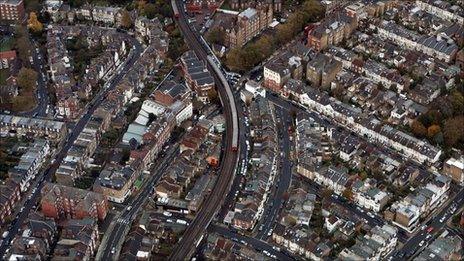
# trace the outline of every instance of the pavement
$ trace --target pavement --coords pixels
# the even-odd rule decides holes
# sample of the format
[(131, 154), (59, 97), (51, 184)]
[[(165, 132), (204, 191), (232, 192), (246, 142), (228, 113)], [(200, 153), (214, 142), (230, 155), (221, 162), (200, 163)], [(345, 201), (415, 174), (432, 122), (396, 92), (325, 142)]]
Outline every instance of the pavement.
[(66, 156), (69, 149), (72, 145), (91, 117), (94, 112), (102, 102), (104, 98), (110, 90), (114, 89), (125, 74), (133, 65), (139, 57), (142, 50), (140, 44), (133, 38), (128, 38), (131, 40), (133, 48), (130, 55), (123, 65), (123, 73), (115, 75), (113, 78), (108, 81), (107, 88), (104, 88), (97, 93), (94, 98), (89, 104), (86, 112), (74, 125), (70, 131), (64, 144), (55, 155), (55, 163), (50, 166), (43, 172), (36, 177), (39, 181), (36, 190), (24, 206), (24, 210), (18, 215), (11, 224), (8, 235), (2, 242), (0, 246), (0, 258), (5, 254), (9, 244), (12, 239), (18, 232), (21, 225), (27, 217), (35, 205), (38, 204), (40, 196), (40, 192), (45, 182), (49, 182), (59, 166), (59, 164)]

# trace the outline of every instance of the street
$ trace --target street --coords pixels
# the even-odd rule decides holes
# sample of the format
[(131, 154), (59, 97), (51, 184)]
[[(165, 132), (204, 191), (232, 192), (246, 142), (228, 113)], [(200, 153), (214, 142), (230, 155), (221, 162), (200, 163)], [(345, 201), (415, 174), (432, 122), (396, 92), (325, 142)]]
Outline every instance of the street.
[(292, 173), (292, 166), (289, 158), (290, 154), (290, 142), (288, 130), (291, 125), (291, 117), (288, 111), (281, 107), (275, 106), (276, 116), (282, 123), (282, 128), (277, 128), (280, 136), (280, 147), (279, 151), (283, 152), (283, 157), (280, 157), (280, 174), (276, 183), (276, 187), (273, 193), (269, 198), (266, 204), (263, 216), (263, 220), (256, 225), (258, 227), (263, 227), (258, 232), (256, 239), (265, 239), (269, 237), (275, 221), (278, 216), (284, 201), (284, 193), (287, 192), (290, 186)]

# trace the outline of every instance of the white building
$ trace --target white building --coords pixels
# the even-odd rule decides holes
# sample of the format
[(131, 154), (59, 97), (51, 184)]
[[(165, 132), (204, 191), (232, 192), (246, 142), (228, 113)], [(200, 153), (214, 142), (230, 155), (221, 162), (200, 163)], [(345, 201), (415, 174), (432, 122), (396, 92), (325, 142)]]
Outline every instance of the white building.
[(417, 0), (416, 5), (423, 10), (424, 10), (443, 19), (451, 21), (455, 21), (461, 24), (464, 24), (463, 9), (457, 5), (453, 6), (446, 1), (438, 0), (429, 0), (423, 1)]

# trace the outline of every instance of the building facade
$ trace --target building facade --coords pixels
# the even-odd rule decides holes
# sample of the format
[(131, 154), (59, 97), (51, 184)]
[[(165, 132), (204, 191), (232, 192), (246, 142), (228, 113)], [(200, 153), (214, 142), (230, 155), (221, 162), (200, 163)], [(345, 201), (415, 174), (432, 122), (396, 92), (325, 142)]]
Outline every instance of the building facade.
[(0, 0), (0, 20), (15, 21), (21, 22), (25, 20), (25, 15), (24, 0)]

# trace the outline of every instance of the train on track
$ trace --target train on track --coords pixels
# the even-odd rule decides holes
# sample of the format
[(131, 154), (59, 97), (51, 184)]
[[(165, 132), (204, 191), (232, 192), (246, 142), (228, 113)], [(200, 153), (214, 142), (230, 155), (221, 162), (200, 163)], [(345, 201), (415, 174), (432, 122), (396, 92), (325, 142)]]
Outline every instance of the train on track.
[(178, 19), (179, 17), (179, 11), (175, 0), (171, 0), (171, 4), (172, 6), (175, 19)]
[(226, 91), (228, 101), (223, 101), (221, 97), (221, 99), (223, 106), (228, 106), (229, 104), (232, 117), (232, 150), (235, 151), (238, 149), (238, 137), (239, 133), (238, 126), (238, 122), (237, 111), (235, 102), (232, 91), (228, 82), (223, 73), (219, 68), (215, 61), (214, 57), (208, 54), (207, 58), (208, 62), (220, 79), (220, 80)]

